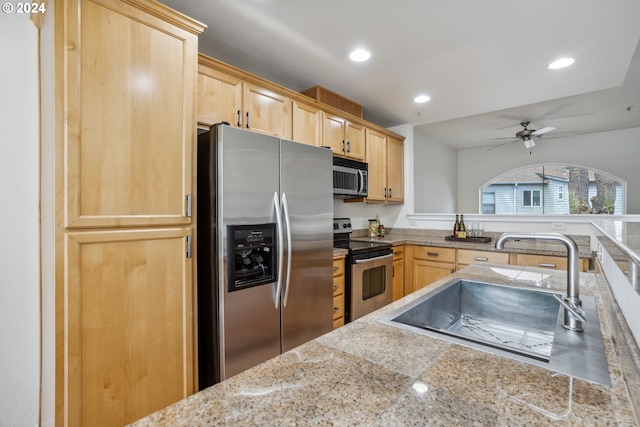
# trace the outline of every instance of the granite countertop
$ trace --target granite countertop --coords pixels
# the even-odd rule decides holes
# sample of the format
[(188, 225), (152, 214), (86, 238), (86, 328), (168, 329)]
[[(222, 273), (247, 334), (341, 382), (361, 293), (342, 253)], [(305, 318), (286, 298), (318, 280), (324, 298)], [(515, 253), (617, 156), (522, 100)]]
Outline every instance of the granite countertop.
[[(624, 373), (630, 362), (618, 355), (617, 338), (612, 331), (619, 314), (609, 295), (607, 285), (602, 276), (592, 273), (580, 273), (580, 290), (582, 295), (593, 295), (596, 301), (612, 384), (611, 388), (577, 379), (573, 380), (571, 401), (569, 377), (538, 367), (400, 329), (378, 322), (379, 318), (444, 284), (453, 277), (467, 278), (521, 286), (566, 290), (566, 273), (528, 267), (484, 264), (471, 266), (338, 329), (176, 403), (133, 424), (137, 426), (249, 425), (256, 426), (295, 426), (306, 425), (366, 426), (485, 425), (614, 425), (639, 425), (631, 403), (639, 396), (630, 397), (629, 390), (637, 389), (638, 384), (629, 385)], [(556, 421), (528, 406), (534, 405), (554, 414), (563, 414), (570, 408), (569, 415)]]
[[(433, 230), (412, 230), (403, 229), (396, 232), (395, 230), (387, 234), (382, 238), (369, 238), (363, 233), (354, 233), (351, 239), (362, 241), (377, 241), (388, 242), (394, 245), (401, 245), (405, 244), (444, 247), (463, 249), (531, 254), (542, 255), (563, 256), (567, 255), (566, 247), (558, 242), (506, 241), (504, 248), (498, 251), (495, 247), (495, 241), (502, 233), (487, 232), (484, 236), (491, 237), (491, 241), (487, 243), (482, 243), (445, 240), (445, 236), (450, 234), (449, 232)], [(580, 258), (592, 258), (589, 236), (569, 236), (578, 244)]]

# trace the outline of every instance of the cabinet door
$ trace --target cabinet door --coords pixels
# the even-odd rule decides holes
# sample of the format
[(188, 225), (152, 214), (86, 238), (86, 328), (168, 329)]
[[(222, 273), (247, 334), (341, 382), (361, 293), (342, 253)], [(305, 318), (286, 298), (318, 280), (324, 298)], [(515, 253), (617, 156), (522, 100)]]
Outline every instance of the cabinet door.
[(200, 64), (198, 71), (198, 78), (197, 101), (196, 111), (197, 119), (199, 125), (210, 126), (216, 123), (225, 121), (229, 123), (233, 126), (242, 126), (243, 121), (242, 112), (242, 101), (243, 89), (242, 80), (235, 76), (230, 75)]
[(63, 311), (68, 323), (65, 357), (58, 359), (66, 365), (64, 369), (68, 376), (68, 394), (65, 399), (69, 425), (82, 426), (122, 426), (184, 398), (194, 392), (192, 365), (193, 361), (191, 259), (185, 258), (185, 237), (191, 231), (187, 228), (126, 231), (81, 232), (68, 234), (68, 285), (64, 297)]
[(322, 111), (316, 107), (297, 101), (293, 101), (292, 105), (293, 111), (293, 128), (292, 139), (295, 141), (311, 145), (318, 146), (322, 145), (321, 135), (322, 125)]
[(358, 160), (364, 161), (366, 154), (366, 134), (365, 136), (366, 129), (364, 125), (347, 121), (345, 137), (346, 143), (346, 155), (351, 158)]
[(404, 259), (403, 259), (393, 261), (393, 284), (392, 295), (393, 301), (395, 301), (403, 297), (404, 297), (404, 287), (405, 283), (404, 276)]
[(244, 121), (244, 127), (253, 130), (286, 139), (291, 139), (291, 99), (285, 96), (251, 83), (245, 83), (243, 103)]
[(78, 10), (83, 25), (69, 26), (67, 46), (74, 45), (64, 57), (66, 69), (72, 70), (64, 75), (66, 92), (65, 105), (66, 143), (65, 147), (66, 227), (101, 227), (110, 226), (188, 224), (192, 221), (185, 214), (185, 196), (191, 193), (192, 147), (195, 135), (194, 108), (194, 91), (196, 76), (197, 37), (191, 33), (171, 26), (162, 20), (145, 15), (125, 4), (82, 2)]
[(413, 263), (413, 287), (412, 291), (415, 291), (424, 287), (451, 274), (455, 271), (453, 264), (430, 262), (432, 261), (414, 260)]
[(322, 146), (330, 147), (334, 154), (343, 155), (345, 154), (345, 119), (339, 116), (323, 113), (322, 128)]
[(390, 136), (387, 136), (387, 201), (394, 203), (403, 203), (404, 199), (404, 141)]
[(386, 181), (387, 171), (386, 148), (386, 136), (379, 132), (373, 130), (367, 129), (366, 135), (367, 149), (367, 153), (366, 160), (368, 164), (368, 185), (369, 183), (367, 202), (382, 202), (386, 201)]

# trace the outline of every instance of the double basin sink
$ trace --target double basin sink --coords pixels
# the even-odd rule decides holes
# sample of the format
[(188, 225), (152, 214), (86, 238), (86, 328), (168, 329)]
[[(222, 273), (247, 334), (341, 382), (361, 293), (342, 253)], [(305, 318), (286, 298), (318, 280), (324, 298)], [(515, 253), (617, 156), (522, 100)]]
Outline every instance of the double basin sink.
[(561, 296), (558, 292), (518, 287), (461, 279), (453, 279), (442, 286), (380, 319), (383, 323), (417, 333), (467, 346), (548, 369), (557, 372), (607, 386), (611, 386), (595, 302), (592, 297), (582, 297), (582, 305), (587, 321), (582, 332), (566, 330), (563, 326), (564, 310), (553, 294)]

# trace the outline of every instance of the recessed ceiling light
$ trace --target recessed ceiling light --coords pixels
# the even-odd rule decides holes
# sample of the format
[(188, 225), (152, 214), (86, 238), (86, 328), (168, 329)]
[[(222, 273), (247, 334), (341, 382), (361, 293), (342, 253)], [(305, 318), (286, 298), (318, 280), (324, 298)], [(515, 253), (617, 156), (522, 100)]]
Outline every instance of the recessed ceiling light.
[(417, 103), (425, 103), (429, 101), (430, 99), (430, 97), (426, 95), (419, 95), (414, 98), (414, 102)]
[(567, 58), (561, 58), (549, 64), (548, 69), (559, 69), (567, 67), (573, 64), (576, 61), (572, 58)]
[(356, 49), (350, 53), (349, 57), (352, 61), (357, 62), (363, 62), (368, 60), (371, 56), (370, 52), (364, 49)]

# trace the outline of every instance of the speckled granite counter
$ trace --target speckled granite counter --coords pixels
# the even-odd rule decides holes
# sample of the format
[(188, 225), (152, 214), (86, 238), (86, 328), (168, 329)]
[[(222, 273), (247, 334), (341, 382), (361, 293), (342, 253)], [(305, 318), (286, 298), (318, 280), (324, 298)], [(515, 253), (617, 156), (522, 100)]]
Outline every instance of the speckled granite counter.
[[(476, 243), (460, 241), (446, 241), (445, 236), (452, 234), (448, 231), (432, 230), (423, 230), (391, 229), (389, 233), (382, 238), (368, 238), (365, 231), (360, 230), (352, 233), (352, 239), (367, 241), (382, 241), (398, 245), (406, 244), (419, 245), (490, 251), (495, 251), (495, 241), (503, 233), (488, 232), (483, 235), (493, 238), (490, 243)], [(507, 252), (543, 255), (566, 256), (567, 252), (565, 246), (557, 242), (508, 241), (500, 252)], [(579, 253), (581, 258), (591, 258), (590, 236), (569, 235), (578, 245)]]
[[(358, 320), (168, 407), (137, 422), (134, 426), (187, 426), (202, 425), (283, 426), (321, 425), (347, 426), (500, 425), (639, 425), (631, 401), (640, 397), (629, 395), (630, 386), (623, 373), (630, 361), (619, 358), (612, 323), (620, 322), (615, 302), (611, 300), (606, 283), (601, 276), (591, 273), (580, 273), (581, 294), (594, 296), (597, 303), (612, 384), (610, 388), (574, 379), (572, 400), (569, 404), (569, 378), (544, 369), (382, 324), (377, 319), (443, 284), (452, 277), (462, 277), (522, 286), (541, 287), (565, 291), (565, 273), (526, 267), (499, 265), (472, 265)], [(569, 415), (556, 421), (532, 409), (525, 402), (561, 415), (571, 408)]]

